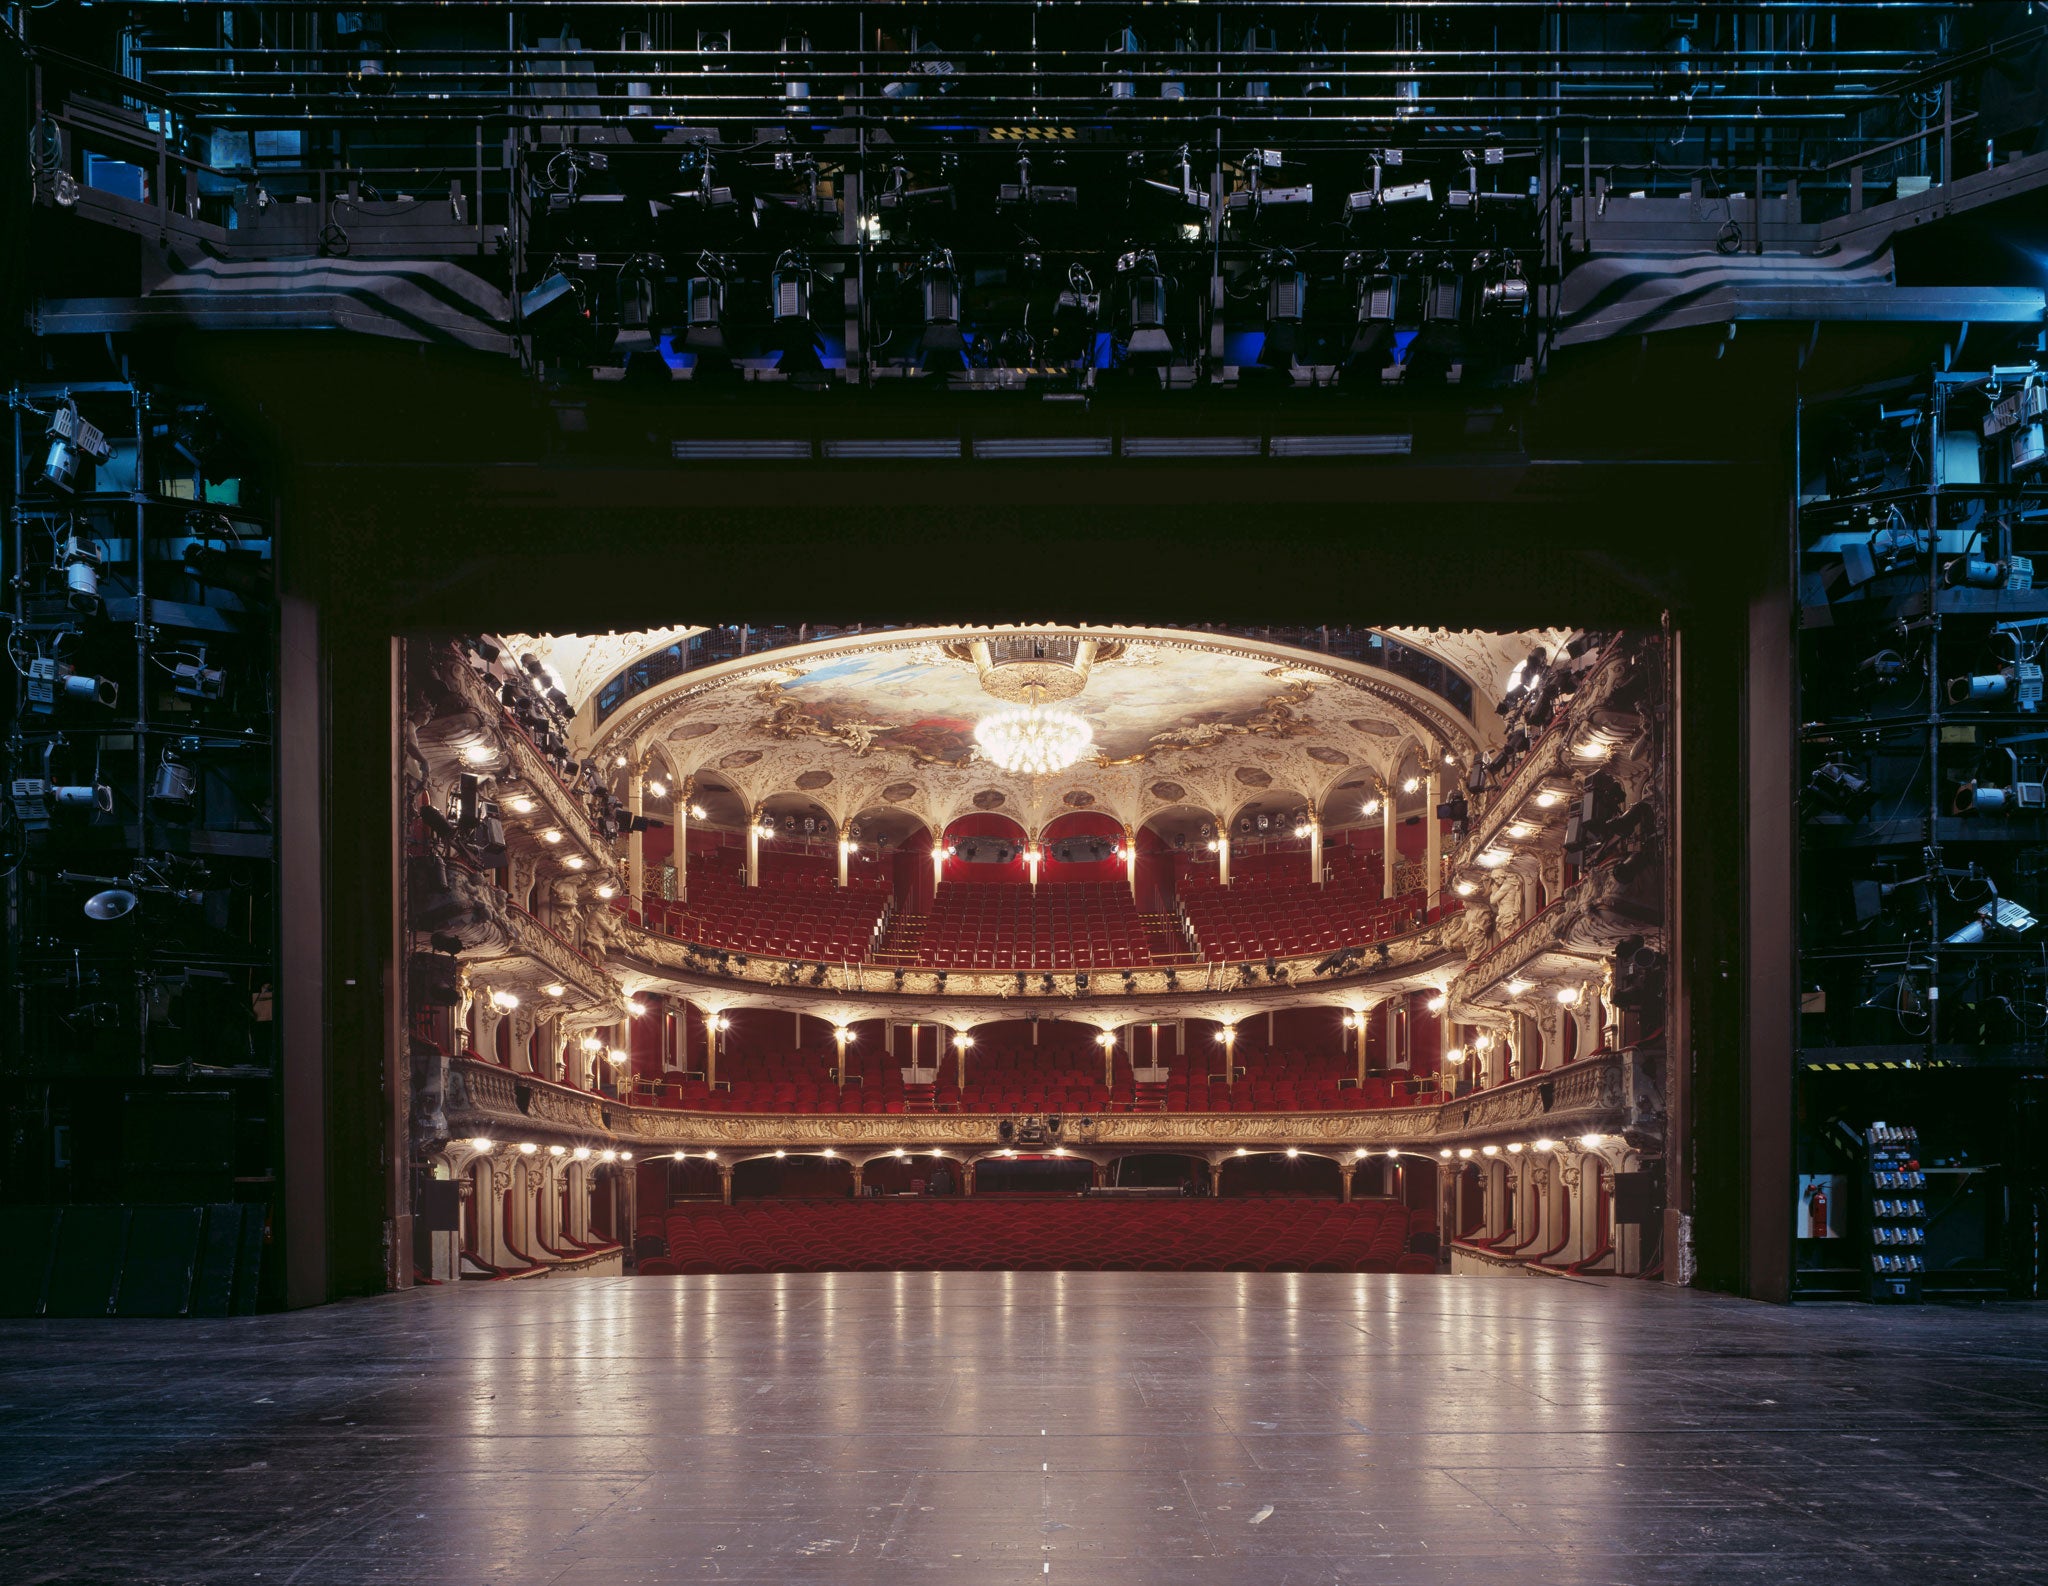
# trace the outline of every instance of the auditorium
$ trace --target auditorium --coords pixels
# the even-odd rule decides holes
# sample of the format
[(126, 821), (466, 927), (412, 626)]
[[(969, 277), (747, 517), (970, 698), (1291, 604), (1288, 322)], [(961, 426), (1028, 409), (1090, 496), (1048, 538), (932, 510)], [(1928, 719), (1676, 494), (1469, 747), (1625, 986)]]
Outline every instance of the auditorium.
[(2043, 678), (2048, 540), (2048, 5), (1976, 3), (788, 0), (65, 0), (0, 7), (6, 500), (0, 616), (15, 677), (0, 693), (0, 1219), (18, 1253), (0, 1290), (0, 1579), (25, 1582), (1320, 1582), (2048, 1582), (2048, 793)]

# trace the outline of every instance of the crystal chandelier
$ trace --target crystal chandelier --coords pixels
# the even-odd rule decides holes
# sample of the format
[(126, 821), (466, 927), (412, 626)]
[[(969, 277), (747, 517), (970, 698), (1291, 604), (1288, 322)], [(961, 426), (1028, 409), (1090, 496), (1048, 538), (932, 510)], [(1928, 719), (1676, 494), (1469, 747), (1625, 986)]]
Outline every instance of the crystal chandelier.
[(1033, 703), (998, 711), (976, 725), (975, 740), (987, 758), (1003, 770), (1030, 775), (1044, 775), (1067, 769), (1091, 748), (1094, 736), (1088, 722), (1072, 710), (1040, 704), (1033, 689)]

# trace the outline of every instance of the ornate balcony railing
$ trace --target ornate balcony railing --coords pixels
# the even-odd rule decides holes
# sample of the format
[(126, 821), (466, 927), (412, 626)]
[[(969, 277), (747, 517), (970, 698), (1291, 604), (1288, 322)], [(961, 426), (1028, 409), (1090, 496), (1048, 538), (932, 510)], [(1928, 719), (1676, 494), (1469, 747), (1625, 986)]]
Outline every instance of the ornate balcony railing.
[[(1661, 1138), (1663, 1052), (1653, 1046), (1603, 1053), (1496, 1088), (1447, 1102), (1363, 1110), (1250, 1113), (1109, 1113), (1067, 1120), (1058, 1142), (1063, 1149), (1082, 1154), (1158, 1148), (1215, 1149), (1280, 1147), (1427, 1150), (1535, 1134), (1567, 1138), (1598, 1132), (1645, 1142)], [(445, 1105), (450, 1137), (481, 1136), (629, 1148), (645, 1154), (679, 1150), (735, 1149), (952, 1147), (992, 1151), (1003, 1148), (1002, 1115), (978, 1113), (898, 1114), (794, 1114), (699, 1112), (635, 1106), (506, 1070), (478, 1059), (450, 1059)]]

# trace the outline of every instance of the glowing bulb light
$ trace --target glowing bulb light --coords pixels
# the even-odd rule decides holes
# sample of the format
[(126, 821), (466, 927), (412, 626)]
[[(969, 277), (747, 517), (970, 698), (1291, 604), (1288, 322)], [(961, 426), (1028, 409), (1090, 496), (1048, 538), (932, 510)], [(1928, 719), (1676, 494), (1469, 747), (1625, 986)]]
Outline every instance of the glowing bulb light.
[(982, 720), (975, 729), (976, 742), (985, 756), (1003, 770), (1029, 775), (1044, 775), (1062, 771), (1076, 763), (1093, 745), (1093, 730), (1075, 711), (1035, 704), (1001, 710)]

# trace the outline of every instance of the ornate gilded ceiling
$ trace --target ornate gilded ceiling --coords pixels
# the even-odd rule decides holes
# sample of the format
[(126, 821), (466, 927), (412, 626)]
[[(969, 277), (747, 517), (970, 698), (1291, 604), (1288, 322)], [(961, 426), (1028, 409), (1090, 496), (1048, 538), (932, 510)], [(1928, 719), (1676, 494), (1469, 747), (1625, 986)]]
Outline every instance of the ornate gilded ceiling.
[[(1229, 636), (1162, 628), (905, 629), (831, 639), (688, 672), (637, 696), (609, 720), (590, 748), (628, 757), (678, 784), (727, 785), (751, 806), (800, 791), (841, 824), (877, 808), (899, 811), (937, 830), (968, 811), (1000, 812), (1035, 833), (1063, 812), (1091, 808), (1134, 827), (1167, 810), (1187, 807), (1224, 820), (1252, 801), (1279, 795), (1319, 808), (1338, 785), (1392, 781), (1411, 755), (1435, 764), (1446, 751), (1461, 759), (1495, 737), (1492, 704), (1514, 662), (1552, 634), (1401, 633), (1402, 643), (1435, 654), (1473, 683), (1475, 722), (1407, 678), (1309, 650)], [(1094, 727), (1096, 753), (1064, 773), (1042, 779), (1006, 774), (978, 757), (974, 724), (1001, 704), (983, 687), (975, 641), (991, 639), (1015, 648), (1042, 639), (1056, 651), (1095, 641), (1085, 686), (1064, 702)], [(633, 648), (630, 635), (607, 636), (600, 649), (615, 669), (680, 632), (671, 628)], [(579, 665), (577, 701), (604, 681)], [(549, 648), (575, 641), (527, 638), (523, 644)]]

